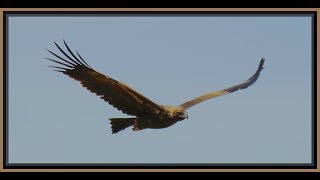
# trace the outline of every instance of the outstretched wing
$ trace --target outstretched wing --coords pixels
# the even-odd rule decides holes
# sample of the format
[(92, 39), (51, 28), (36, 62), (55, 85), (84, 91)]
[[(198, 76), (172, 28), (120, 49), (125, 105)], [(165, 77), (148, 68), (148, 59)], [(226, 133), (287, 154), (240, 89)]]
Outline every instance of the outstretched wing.
[(254, 75), (251, 77), (246, 81), (240, 84), (222, 90), (209, 93), (205, 94), (201, 96), (186, 102), (180, 105), (183, 109), (187, 109), (197, 104), (209, 99), (223, 95), (234, 92), (240, 89), (244, 89), (252, 85), (258, 78), (262, 69), (264, 68), (263, 65), (265, 61), (263, 57), (261, 60), (258, 68)]
[(55, 43), (57, 47), (66, 58), (61, 57), (49, 50), (48, 51), (53, 55), (61, 61), (48, 58), (47, 59), (63, 66), (64, 67), (50, 66), (51, 67), (56, 68), (55, 70), (63, 73), (78, 81), (86, 88), (93, 93), (97, 95), (102, 99), (119, 110), (126, 114), (135, 116), (139, 116), (143, 114), (154, 115), (163, 110), (162, 106), (155, 103), (131, 88), (127, 85), (102, 74), (96, 71), (87, 64), (79, 54), (76, 50), (77, 56), (72, 52), (64, 40), (64, 43), (69, 53), (69, 55), (60, 47)]

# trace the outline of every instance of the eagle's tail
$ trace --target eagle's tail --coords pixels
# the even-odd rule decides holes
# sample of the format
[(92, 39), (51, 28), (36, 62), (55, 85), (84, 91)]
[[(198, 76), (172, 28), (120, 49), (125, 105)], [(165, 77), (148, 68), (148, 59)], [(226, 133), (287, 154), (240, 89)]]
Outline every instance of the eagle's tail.
[(112, 132), (113, 134), (125, 129), (130, 126), (134, 125), (134, 124), (137, 119), (138, 118), (110, 118), (109, 121), (110, 119), (111, 129), (112, 127)]

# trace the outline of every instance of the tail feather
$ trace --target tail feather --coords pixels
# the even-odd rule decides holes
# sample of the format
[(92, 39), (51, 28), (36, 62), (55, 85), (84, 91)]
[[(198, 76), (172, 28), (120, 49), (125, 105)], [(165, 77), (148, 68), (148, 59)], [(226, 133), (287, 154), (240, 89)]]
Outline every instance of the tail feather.
[(110, 118), (109, 121), (110, 119), (111, 129), (112, 127), (112, 132), (113, 134), (125, 129), (130, 126), (134, 125), (135, 121), (138, 118)]

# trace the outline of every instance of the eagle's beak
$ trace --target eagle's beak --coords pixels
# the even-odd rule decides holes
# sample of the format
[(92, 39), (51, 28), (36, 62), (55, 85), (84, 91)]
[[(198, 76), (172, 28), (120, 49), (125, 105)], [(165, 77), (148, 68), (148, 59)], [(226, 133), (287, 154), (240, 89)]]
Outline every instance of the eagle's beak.
[(188, 119), (188, 115), (185, 111), (184, 118)]

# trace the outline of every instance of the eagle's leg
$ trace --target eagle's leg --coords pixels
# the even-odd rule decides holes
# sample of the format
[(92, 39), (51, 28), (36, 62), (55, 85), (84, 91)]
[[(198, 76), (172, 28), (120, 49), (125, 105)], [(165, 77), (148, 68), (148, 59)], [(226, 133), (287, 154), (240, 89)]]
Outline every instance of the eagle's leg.
[(138, 118), (111, 118), (109, 119), (110, 121), (111, 126), (112, 124), (111, 129), (112, 127), (112, 133), (116, 133), (122, 130), (126, 129), (126, 128), (134, 125), (137, 119)]

